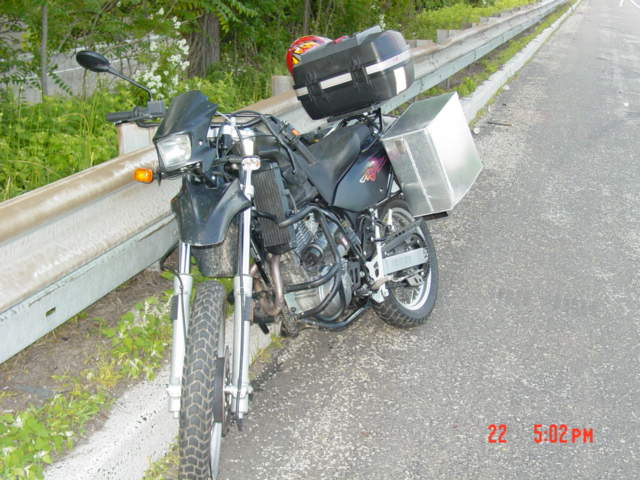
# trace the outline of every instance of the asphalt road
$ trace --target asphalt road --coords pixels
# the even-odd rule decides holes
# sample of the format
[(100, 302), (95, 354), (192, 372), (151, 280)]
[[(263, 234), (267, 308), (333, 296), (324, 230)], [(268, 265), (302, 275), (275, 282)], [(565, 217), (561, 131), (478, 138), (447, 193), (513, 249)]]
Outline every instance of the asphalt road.
[[(233, 432), (223, 443), (222, 477), (229, 479), (549, 479), (553, 478), (640, 479), (640, 76), (640, 9), (630, 1), (583, 0), (582, 4), (501, 95), (482, 122), (476, 141), (486, 167), (474, 188), (448, 220), (431, 224), (442, 270), (439, 301), (428, 325), (411, 331), (394, 330), (371, 315), (343, 333), (305, 332), (284, 351), (280, 369), (255, 396), (252, 413), (243, 433)], [(533, 424), (557, 424), (592, 429), (594, 442), (571, 444), (571, 432), (564, 437), (568, 444), (534, 443)], [(489, 424), (506, 424), (506, 443), (488, 443)]]

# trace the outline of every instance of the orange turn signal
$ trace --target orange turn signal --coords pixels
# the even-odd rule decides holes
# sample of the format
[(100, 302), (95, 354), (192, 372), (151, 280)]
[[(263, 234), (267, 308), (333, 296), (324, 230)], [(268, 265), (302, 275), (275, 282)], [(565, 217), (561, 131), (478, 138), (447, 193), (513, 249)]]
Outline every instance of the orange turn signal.
[(301, 135), (301, 132), (294, 128), (294, 129), (291, 130), (291, 133), (295, 136), (297, 136)]
[(149, 183), (153, 182), (154, 175), (153, 174), (153, 170), (149, 169), (139, 168), (137, 168), (134, 173), (134, 179), (139, 182), (144, 183)]

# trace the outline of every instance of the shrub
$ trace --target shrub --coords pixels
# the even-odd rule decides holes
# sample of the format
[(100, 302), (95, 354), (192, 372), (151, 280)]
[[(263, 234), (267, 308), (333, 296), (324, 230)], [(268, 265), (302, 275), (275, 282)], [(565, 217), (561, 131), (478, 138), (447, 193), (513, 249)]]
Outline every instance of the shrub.
[(9, 93), (4, 93), (0, 102), (0, 186), (0, 200), (4, 200), (67, 176), (116, 156), (117, 152), (117, 138), (115, 128), (104, 120), (106, 112), (131, 108), (133, 103), (124, 95), (100, 90), (87, 99), (75, 98), (47, 98), (40, 104), (24, 104)]

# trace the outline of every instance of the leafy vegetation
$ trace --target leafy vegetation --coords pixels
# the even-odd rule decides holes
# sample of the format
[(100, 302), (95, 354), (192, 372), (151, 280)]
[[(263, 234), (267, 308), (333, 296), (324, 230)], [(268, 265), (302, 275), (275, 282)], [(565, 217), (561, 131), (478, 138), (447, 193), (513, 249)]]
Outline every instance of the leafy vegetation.
[(153, 17), (159, 6), (148, 0), (122, 0), (118, 1), (90, 0), (73, 1), (67, 0), (4, 0), (0, 4), (0, 51), (0, 84), (28, 84), (40, 86), (47, 96), (47, 83), (42, 81), (41, 68), (45, 69), (50, 80), (64, 88), (64, 84), (54, 73), (56, 66), (48, 60), (54, 55), (71, 51), (79, 45), (90, 48), (100, 45), (107, 46), (110, 54), (118, 57), (128, 55), (135, 50), (135, 44), (129, 41), (152, 33), (159, 34), (171, 34), (173, 26), (169, 18), (158, 18)]
[[(122, 381), (143, 378), (152, 379), (163, 360), (171, 337), (171, 323), (167, 317), (169, 295), (172, 291), (167, 291), (162, 299), (151, 297), (136, 305), (133, 310), (123, 315), (114, 328), (101, 327), (101, 333), (111, 339), (112, 347), (99, 352), (99, 362), (84, 370), (77, 377), (56, 377), (65, 384), (64, 392), (56, 395), (39, 408), (32, 406), (19, 413), (5, 413), (0, 416), (0, 479), (42, 479), (44, 466), (52, 461), (54, 457), (71, 448), (82, 433), (85, 425), (100, 411), (108, 407), (114, 401), (112, 387)], [(104, 322), (100, 319), (94, 319), (99, 325)]]
[(536, 0), (497, 0), (490, 4), (482, 2), (468, 3), (458, 3), (433, 11), (424, 11), (418, 14), (406, 24), (404, 29), (405, 35), (409, 38), (428, 39), (435, 40), (436, 38), (438, 29), (459, 29), (463, 24), (470, 23), (479, 22), (480, 17), (488, 16), (517, 7), (532, 3)]
[[(179, 461), (179, 454), (177, 442), (173, 442), (169, 448), (168, 453), (157, 461), (152, 464), (145, 473), (143, 480), (166, 480), (168, 476), (177, 477), (177, 468)], [(173, 473), (168, 475), (170, 471)]]
[(114, 157), (117, 153), (117, 140), (115, 128), (103, 120), (106, 112), (131, 108), (134, 104), (123, 95), (114, 95), (104, 90), (100, 90), (87, 100), (73, 97), (65, 98), (45, 98), (43, 102), (36, 104), (23, 103), (9, 92), (0, 95), (0, 199), (1, 201), (64, 177)]
[(553, 23), (571, 7), (568, 4), (550, 15), (542, 22), (525, 35), (521, 35), (507, 43), (504, 47), (498, 49), (480, 60), (473, 66), (475, 73), (464, 76), (458, 81), (453, 83), (449, 89), (437, 87), (428, 90), (421, 95), (427, 97), (437, 95), (451, 91), (456, 91), (461, 98), (472, 94), (478, 86), (498, 70), (515, 55), (522, 50), (525, 46), (545, 29)]

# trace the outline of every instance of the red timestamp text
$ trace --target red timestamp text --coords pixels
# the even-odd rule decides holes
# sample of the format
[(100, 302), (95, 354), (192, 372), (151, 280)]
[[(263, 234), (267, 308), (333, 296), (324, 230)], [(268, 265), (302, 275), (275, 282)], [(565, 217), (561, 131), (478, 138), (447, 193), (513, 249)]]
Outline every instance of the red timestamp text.
[(506, 436), (507, 430), (507, 426), (504, 424), (495, 425), (497, 424), (492, 424), (488, 426), (489, 432), (488, 439), (488, 443), (507, 443)]
[(556, 444), (581, 443), (585, 444), (594, 442), (594, 433), (593, 428), (587, 428), (571, 427), (565, 424), (550, 424), (547, 426), (540, 424), (533, 425), (533, 440), (537, 443), (551, 443)]
[[(593, 428), (572, 427), (565, 424), (553, 424), (545, 425), (536, 423), (533, 427), (533, 441), (539, 444), (543, 443), (560, 444), (574, 444), (581, 443), (583, 444), (594, 443), (594, 432)], [(506, 424), (490, 424), (488, 427), (489, 433), (487, 437), (488, 443), (497, 444), (503, 444), (507, 443), (507, 434), (508, 428)]]

